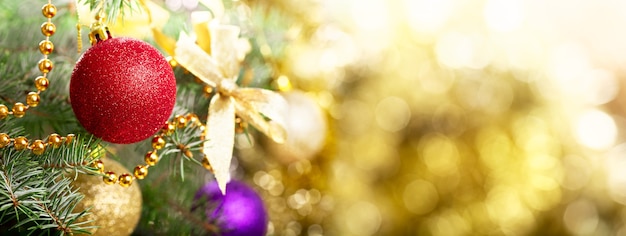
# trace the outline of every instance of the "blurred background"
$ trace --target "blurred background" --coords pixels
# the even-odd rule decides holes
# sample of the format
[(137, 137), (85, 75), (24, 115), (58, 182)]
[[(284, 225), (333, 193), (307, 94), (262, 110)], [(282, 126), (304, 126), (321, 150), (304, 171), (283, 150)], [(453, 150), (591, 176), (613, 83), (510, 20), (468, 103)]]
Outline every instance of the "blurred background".
[[(329, 119), (328, 138), (321, 153), (289, 163), (284, 174), (268, 173), (285, 186), (303, 186), (291, 194), (281, 193), (287, 209), (294, 209), (296, 214), (287, 220), (283, 235), (565, 235), (626, 235), (626, 182), (625, 105), (626, 93), (622, 91), (626, 63), (626, 1), (507, 0), (365, 0), (311, 1), (250, 1), (251, 6), (266, 4), (279, 8), (289, 19), (284, 27), (289, 40), (285, 46), (283, 69), (294, 86), (314, 97)], [(282, 200), (271, 203), (281, 207)], [(303, 185), (302, 177), (311, 182)]]

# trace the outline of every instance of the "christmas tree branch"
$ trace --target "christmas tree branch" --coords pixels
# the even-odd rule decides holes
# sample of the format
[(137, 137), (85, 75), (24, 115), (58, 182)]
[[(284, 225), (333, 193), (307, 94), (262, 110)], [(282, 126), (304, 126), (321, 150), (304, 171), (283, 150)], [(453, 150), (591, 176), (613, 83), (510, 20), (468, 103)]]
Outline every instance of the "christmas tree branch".
[(122, 19), (126, 13), (126, 10), (130, 10), (132, 12), (141, 10), (141, 6), (137, 1), (131, 0), (132, 1), (126, 0), (79, 0), (79, 2), (88, 4), (93, 12), (94, 10), (101, 11), (107, 16), (107, 20), (111, 23), (115, 22), (118, 16), (122, 16)]
[[(64, 173), (66, 169), (45, 169), (45, 165), (66, 165), (70, 163), (81, 163), (70, 168), (77, 172), (93, 172), (93, 167), (88, 166), (94, 158), (89, 155), (99, 143), (91, 137), (85, 138), (79, 137), (74, 138), (71, 145), (64, 144), (56, 148), (50, 144), (42, 155), (37, 155), (27, 149), (18, 152), (12, 145), (0, 149), (0, 194), (0, 225), (4, 224), (13, 225), (8, 229), (0, 228), (0, 234), (7, 230), (9, 234), (24, 231), (58, 231), (65, 233), (87, 232), (76, 220), (86, 212), (71, 213), (75, 206), (83, 196), (75, 190), (71, 190), (69, 178)], [(10, 137), (16, 137), (23, 134), (24, 130), (19, 124), (18, 119), (5, 119), (0, 125), (0, 130), (8, 133)]]
[[(47, 222), (47, 224), (42, 224), (37, 227), (41, 229), (55, 229), (63, 234), (88, 233), (87, 229), (75, 224), (78, 218), (86, 214), (86, 212), (72, 213), (73, 210), (76, 205), (84, 196), (75, 190), (71, 190), (70, 183), (71, 181), (67, 178), (61, 178), (61, 181), (50, 181), (47, 187), (49, 193), (43, 198), (45, 199), (42, 203), (34, 205), (45, 214), (41, 215), (41, 220)], [(57, 173), (61, 173), (59, 170)], [(52, 174), (50, 177), (54, 177)]]
[[(0, 209), (1, 215), (0, 222), (17, 221), (11, 229), (16, 230), (53, 230), (70, 234), (80, 232), (88, 232), (76, 220), (86, 212), (72, 213), (75, 206), (83, 198), (81, 194), (71, 189), (70, 184), (71, 180), (60, 169), (52, 169), (44, 170), (42, 162), (48, 162), (55, 158), (66, 160), (80, 160), (87, 164), (89, 157), (74, 157), (75, 153), (87, 153), (90, 142), (89, 140), (80, 145), (75, 144), (69, 147), (59, 147), (57, 152), (49, 152), (48, 155), (37, 156), (28, 150), (16, 151), (11, 147), (1, 148), (0, 171), (0, 186), (2, 190), (0, 196)], [(75, 171), (85, 171), (79, 166), (74, 166)], [(78, 139), (77, 143), (82, 140)]]
[(45, 169), (50, 169), (48, 168), (55, 169), (60, 169), (75, 168), (81, 166), (87, 166), (89, 163), (85, 161), (81, 163), (66, 163), (59, 165), (53, 164), (43, 165), (42, 167)]

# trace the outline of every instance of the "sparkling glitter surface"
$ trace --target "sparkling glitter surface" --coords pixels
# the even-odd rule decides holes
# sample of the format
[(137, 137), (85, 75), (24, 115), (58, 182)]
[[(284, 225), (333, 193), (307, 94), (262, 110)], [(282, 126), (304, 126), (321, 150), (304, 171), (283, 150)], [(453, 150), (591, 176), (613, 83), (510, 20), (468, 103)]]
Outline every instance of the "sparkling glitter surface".
[(150, 137), (160, 128), (169, 117), (175, 104), (176, 92), (176, 81), (171, 67), (157, 49), (144, 42), (129, 38), (113, 38), (98, 43), (86, 51), (78, 61), (72, 75), (70, 85), (70, 96), (72, 107), (77, 118), (86, 130), (108, 142), (119, 143), (134, 143)]
[[(138, 183), (134, 183), (129, 187), (123, 187), (117, 184), (113, 185), (108, 185), (103, 182), (101, 176), (90, 176), (82, 174), (71, 184), (80, 190), (77, 190), (86, 196), (75, 208), (75, 212), (89, 209), (90, 214), (80, 219), (85, 221), (89, 220), (92, 221), (87, 225), (96, 225), (100, 227), (92, 231), (93, 235), (130, 235), (134, 230), (140, 218), (142, 205), (142, 196)], [(110, 159), (103, 160), (106, 167), (118, 174), (130, 172), (120, 164)]]

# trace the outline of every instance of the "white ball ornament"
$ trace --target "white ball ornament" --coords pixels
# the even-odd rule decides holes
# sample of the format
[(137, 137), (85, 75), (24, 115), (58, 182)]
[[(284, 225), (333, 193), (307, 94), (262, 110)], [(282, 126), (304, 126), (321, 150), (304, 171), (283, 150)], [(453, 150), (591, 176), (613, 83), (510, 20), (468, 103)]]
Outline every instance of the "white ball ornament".
[(287, 135), (287, 140), (282, 145), (269, 140), (267, 142), (267, 150), (269, 154), (275, 157), (282, 162), (289, 163), (299, 160), (310, 159), (320, 152), (324, 145), (326, 140), (328, 125), (327, 119), (323, 110), (312, 97), (300, 91), (289, 91), (281, 94), (289, 104), (285, 118), (285, 128)]

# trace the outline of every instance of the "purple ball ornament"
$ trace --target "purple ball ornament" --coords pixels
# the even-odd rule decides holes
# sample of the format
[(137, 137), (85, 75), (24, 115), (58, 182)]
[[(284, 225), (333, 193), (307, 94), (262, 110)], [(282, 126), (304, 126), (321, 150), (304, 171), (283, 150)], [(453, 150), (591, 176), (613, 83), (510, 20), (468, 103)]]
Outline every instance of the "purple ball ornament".
[(220, 229), (217, 235), (228, 236), (263, 236), (267, 233), (268, 215), (261, 198), (253, 189), (241, 181), (231, 180), (226, 186), (226, 195), (222, 195), (220, 190), (216, 181), (212, 181), (206, 184), (196, 193), (194, 206), (192, 210), (200, 209), (204, 206), (209, 223), (215, 224)]

